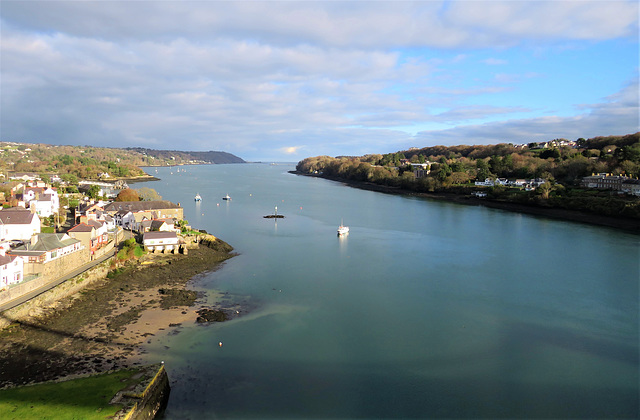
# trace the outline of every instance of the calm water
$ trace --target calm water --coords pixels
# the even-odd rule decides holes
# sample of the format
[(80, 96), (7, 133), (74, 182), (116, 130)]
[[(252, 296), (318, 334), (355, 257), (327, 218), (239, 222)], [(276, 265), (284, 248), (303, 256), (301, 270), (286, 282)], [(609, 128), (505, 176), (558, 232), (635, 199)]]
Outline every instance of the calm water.
[[(166, 199), (181, 203), (191, 224), (218, 236), (234, 246), (239, 255), (225, 263), (221, 270), (201, 277), (193, 284), (197, 290), (221, 290), (254, 310), (230, 322), (208, 326), (183, 326), (178, 334), (154, 340), (149, 347), (150, 361), (164, 360), (173, 384), (167, 419), (236, 418), (323, 418), (638, 417), (638, 329), (639, 237), (612, 230), (487, 209), (357, 190), (334, 182), (287, 174), (295, 165), (246, 164), (185, 167), (186, 173), (169, 168), (157, 169), (161, 181), (143, 184), (156, 190)], [(352, 229), (348, 237), (338, 238), (335, 231), (341, 220)], [(285, 220), (262, 219), (276, 207)], [(204, 198), (199, 204), (192, 199), (197, 192)], [(229, 203), (220, 199), (228, 193), (233, 198)]]

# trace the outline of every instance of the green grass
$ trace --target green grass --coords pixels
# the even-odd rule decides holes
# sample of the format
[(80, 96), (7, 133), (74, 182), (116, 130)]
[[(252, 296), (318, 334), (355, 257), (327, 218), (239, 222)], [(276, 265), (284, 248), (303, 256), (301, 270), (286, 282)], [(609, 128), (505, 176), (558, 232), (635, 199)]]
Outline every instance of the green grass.
[(54, 419), (58, 420), (73, 419), (101, 419), (110, 418), (123, 407), (119, 405), (110, 405), (109, 402), (118, 391), (138, 380), (130, 378), (139, 370), (133, 369), (57, 383), (51, 383), (0, 390), (0, 419), (7, 420)]

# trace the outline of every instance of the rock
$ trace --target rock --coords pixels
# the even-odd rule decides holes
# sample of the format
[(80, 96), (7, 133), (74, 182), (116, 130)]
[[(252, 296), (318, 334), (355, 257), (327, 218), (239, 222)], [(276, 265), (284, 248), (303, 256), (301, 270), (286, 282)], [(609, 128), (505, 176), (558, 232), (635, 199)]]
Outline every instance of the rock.
[(219, 322), (223, 322), (229, 319), (226, 313), (221, 310), (204, 308), (197, 311), (198, 315), (199, 315), (195, 322), (202, 323)]

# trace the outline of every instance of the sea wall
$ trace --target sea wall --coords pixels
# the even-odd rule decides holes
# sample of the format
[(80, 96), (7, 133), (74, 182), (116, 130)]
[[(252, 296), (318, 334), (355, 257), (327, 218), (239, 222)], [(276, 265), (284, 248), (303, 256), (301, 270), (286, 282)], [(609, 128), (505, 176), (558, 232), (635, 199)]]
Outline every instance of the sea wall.
[(118, 420), (146, 420), (153, 419), (163, 412), (167, 404), (170, 392), (169, 379), (163, 364), (155, 365), (155, 374), (150, 381), (141, 383), (145, 389), (122, 392), (121, 397), (125, 401), (125, 408), (118, 413), (114, 418)]

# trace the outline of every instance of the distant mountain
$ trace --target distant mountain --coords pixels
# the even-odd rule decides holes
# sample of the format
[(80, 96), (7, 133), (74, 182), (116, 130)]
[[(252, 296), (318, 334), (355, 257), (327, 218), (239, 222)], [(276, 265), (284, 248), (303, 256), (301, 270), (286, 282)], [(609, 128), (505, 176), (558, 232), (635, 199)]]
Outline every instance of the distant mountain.
[(191, 161), (201, 163), (219, 164), (236, 163), (247, 163), (243, 159), (227, 152), (215, 151), (185, 151), (161, 150), (149, 149), (136, 147), (134, 148), (127, 148), (124, 150), (129, 150), (148, 156), (163, 160), (173, 160), (179, 162), (189, 162)]

